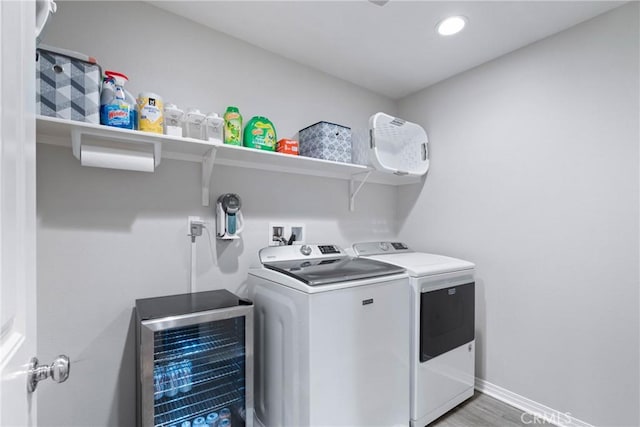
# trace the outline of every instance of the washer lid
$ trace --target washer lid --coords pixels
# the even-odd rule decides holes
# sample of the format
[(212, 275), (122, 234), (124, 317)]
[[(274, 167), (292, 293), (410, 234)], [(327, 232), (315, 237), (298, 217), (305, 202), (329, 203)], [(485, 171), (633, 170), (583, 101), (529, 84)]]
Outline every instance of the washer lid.
[(318, 258), (272, 262), (263, 262), (264, 267), (285, 274), (311, 286), (315, 286), (377, 277), (401, 273), (405, 271), (403, 267), (371, 259), (361, 258), (338, 257), (334, 258)]
[(381, 261), (399, 266), (405, 268), (411, 277), (416, 277), (445, 273), (464, 270), (472, 270), (476, 266), (470, 262), (445, 256), (425, 253), (413, 252), (406, 252), (404, 253), (397, 253), (367, 256), (367, 258)]

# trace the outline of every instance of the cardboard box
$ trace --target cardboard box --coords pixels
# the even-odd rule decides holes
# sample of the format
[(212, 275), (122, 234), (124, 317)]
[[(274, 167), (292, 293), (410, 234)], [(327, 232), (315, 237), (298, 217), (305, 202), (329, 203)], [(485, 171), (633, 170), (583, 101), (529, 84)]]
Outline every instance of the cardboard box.
[(281, 153), (293, 155), (299, 155), (299, 145), (298, 141), (289, 139), (282, 139), (277, 142), (276, 151)]

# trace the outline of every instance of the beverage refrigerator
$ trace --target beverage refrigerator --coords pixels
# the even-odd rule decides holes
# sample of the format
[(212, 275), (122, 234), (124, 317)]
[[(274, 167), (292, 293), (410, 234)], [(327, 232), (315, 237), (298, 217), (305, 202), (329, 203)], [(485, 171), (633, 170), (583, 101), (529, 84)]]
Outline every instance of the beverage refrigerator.
[(253, 305), (251, 301), (240, 298), (226, 290), (211, 291), (136, 300), (137, 334), (137, 412), (139, 426), (176, 427), (253, 427)]

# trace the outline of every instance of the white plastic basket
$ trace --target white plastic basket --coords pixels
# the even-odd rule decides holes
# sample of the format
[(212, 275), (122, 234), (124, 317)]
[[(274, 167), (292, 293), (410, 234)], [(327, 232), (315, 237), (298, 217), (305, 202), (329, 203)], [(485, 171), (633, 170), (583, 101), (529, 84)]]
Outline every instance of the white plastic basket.
[(429, 167), (428, 138), (424, 129), (417, 124), (379, 112), (370, 117), (368, 136), (361, 132), (353, 139), (353, 148), (354, 162), (374, 167), (377, 170), (401, 175), (422, 176), (427, 172)]

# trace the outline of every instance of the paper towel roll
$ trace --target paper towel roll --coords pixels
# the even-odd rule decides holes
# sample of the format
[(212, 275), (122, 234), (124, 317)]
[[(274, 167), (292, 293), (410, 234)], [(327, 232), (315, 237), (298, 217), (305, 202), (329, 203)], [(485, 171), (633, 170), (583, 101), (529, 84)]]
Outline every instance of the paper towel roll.
[(150, 172), (154, 172), (154, 157), (153, 153), (136, 151), (99, 146), (91, 146), (81, 145), (81, 165), (85, 166), (117, 169)]

